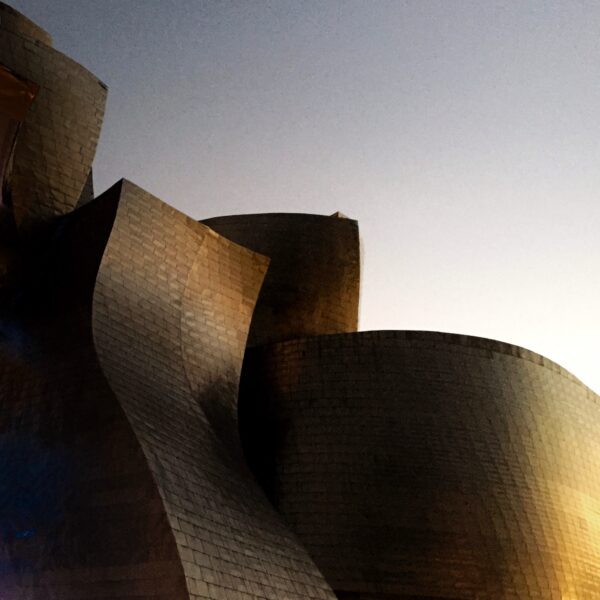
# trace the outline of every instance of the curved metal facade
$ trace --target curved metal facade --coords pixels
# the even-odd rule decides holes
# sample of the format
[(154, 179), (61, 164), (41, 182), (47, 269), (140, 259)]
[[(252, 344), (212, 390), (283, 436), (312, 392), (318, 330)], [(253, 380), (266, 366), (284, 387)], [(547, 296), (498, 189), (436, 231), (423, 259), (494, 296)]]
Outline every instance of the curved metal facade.
[(360, 246), (357, 222), (343, 217), (285, 213), (238, 215), (208, 219), (202, 222), (225, 237), (272, 259), (252, 320), (248, 342), (249, 346), (305, 336), (356, 331), (358, 324), (360, 281)]
[(49, 36), (30, 21), (6, 5), (0, 3), (0, 64), (22, 79), (39, 86), (39, 91), (20, 127), (12, 160), (12, 170), (2, 185), (10, 191), (12, 210), (18, 229), (29, 230), (59, 215), (65, 214), (74, 209), (83, 191), (90, 172), (101, 128), (107, 92), (106, 86), (80, 65), (51, 47)]
[(539, 599), (600, 598), (600, 442), (597, 425), (600, 420), (600, 398), (559, 366), (536, 354), (504, 343), (458, 335), (421, 332), (367, 332), (291, 341), (251, 351), (245, 369), (241, 401), (246, 450), (277, 508), (302, 540), (340, 598), (437, 598), (450, 600), (484, 598)]
[(188, 599), (185, 580), (173, 533), (151, 471), (127, 418), (100, 368), (92, 338), (92, 302), (95, 279), (116, 212), (118, 197), (113, 190), (89, 205), (57, 221), (50, 230), (21, 256), (19, 276), (0, 292), (0, 595), (3, 600), (52, 600), (106, 598), (173, 600)]
[(195, 599), (334, 599), (333, 594), (311, 559), (266, 499), (244, 462), (237, 436), (237, 387), (249, 323), (268, 260), (220, 236), (124, 180), (94, 201), (55, 222), (23, 259), (19, 280), (1, 293), (0, 386), (0, 589), (3, 600), (48, 600), (114, 598)]
[(0, 2), (0, 503), (0, 600), (334, 600), (584, 600), (600, 598), (600, 398), (556, 364), (521, 348), (480, 338), (428, 332), (357, 332), (360, 279), (360, 248), (357, 223), (338, 215), (263, 214), (220, 217), (198, 223), (124, 179), (94, 201), (91, 171), (107, 90), (92, 74), (51, 48), (48, 33)]
[(267, 501), (245, 465), (237, 440), (237, 389), (249, 323), (268, 260), (220, 236), (128, 182), (123, 182), (115, 223), (98, 274), (94, 296), (93, 325), (95, 343), (101, 367), (124, 410), (143, 449), (165, 507), (185, 573), (190, 598), (210, 598), (325, 599), (334, 597), (309, 557)]

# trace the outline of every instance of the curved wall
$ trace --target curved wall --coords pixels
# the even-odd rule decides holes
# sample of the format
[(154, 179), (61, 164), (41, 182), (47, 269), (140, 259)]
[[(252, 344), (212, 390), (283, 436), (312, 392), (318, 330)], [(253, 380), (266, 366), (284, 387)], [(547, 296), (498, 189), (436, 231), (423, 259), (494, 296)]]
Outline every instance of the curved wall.
[(237, 438), (237, 388), (249, 323), (268, 260), (222, 237), (131, 184), (123, 181), (115, 223), (99, 270), (94, 297), (93, 326), (95, 345), (104, 374), (124, 409), (147, 458), (173, 530), (191, 598), (242, 600), (257, 598), (276, 600), (324, 599), (335, 598), (312, 561), (269, 504), (244, 463)]
[(19, 276), (13, 280), (14, 287), (0, 289), (0, 597), (4, 600), (97, 600), (101, 598), (172, 600), (185, 600), (189, 598), (174, 535), (146, 459), (121, 406), (109, 386), (97, 360), (91, 329), (92, 299), (96, 275), (115, 215), (118, 198), (114, 188), (85, 207), (59, 219), (35, 248), (21, 248)]
[(268, 272), (252, 319), (248, 342), (249, 346), (304, 336), (357, 331), (360, 283), (360, 245), (357, 222), (343, 217), (285, 213), (237, 215), (206, 219), (203, 223), (227, 238), (271, 259)]
[(16, 142), (8, 185), (14, 218), (18, 227), (27, 230), (56, 216), (70, 212), (76, 205), (84, 189), (95, 153), (101, 127), (107, 92), (106, 87), (91, 73), (75, 62), (46, 44), (51, 41), (26, 18), (5, 5), (0, 5), (0, 65), (9, 69), (19, 77), (39, 86), (39, 91), (21, 126)]
[(277, 507), (300, 538), (340, 598), (397, 599), (591, 599), (600, 597), (600, 454), (597, 424), (600, 418), (600, 398), (553, 362), (521, 348), (481, 338), (426, 332), (368, 332), (291, 341), (249, 351), (244, 367), (240, 411), (245, 450)]

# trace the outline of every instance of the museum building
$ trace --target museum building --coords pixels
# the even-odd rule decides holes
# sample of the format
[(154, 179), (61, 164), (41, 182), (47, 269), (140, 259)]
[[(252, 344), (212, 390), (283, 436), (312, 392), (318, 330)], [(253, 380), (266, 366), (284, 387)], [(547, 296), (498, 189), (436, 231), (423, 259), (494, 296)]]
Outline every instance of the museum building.
[(340, 213), (329, 216), (284, 213), (223, 216), (198, 222), (125, 179), (96, 197), (93, 190), (92, 165), (103, 119), (107, 87), (92, 74), (53, 47), (50, 35), (6, 4), (0, 5), (0, 600), (598, 600), (600, 594), (600, 398), (560, 366), (536, 353), (502, 342), (462, 335), (421, 331), (358, 331), (361, 258), (358, 223)]

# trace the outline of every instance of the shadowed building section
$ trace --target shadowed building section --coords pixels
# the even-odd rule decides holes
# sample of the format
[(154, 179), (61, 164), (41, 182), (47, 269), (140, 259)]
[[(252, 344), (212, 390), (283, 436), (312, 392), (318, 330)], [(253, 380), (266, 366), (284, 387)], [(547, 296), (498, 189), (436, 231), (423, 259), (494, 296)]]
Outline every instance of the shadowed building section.
[(11, 261), (14, 256), (14, 248), (17, 242), (17, 233), (12, 209), (11, 190), (11, 174), (15, 144), (21, 123), (25, 118), (30, 107), (39, 89), (37, 85), (22, 79), (4, 67), (0, 66), (0, 281), (4, 283), (4, 279), (10, 270)]
[(19, 276), (0, 291), (0, 597), (4, 600), (83, 600), (105, 598), (172, 600), (188, 600), (185, 579), (175, 540), (147, 460), (121, 407), (98, 365), (91, 329), (93, 290), (98, 269), (115, 217), (119, 195), (118, 185), (87, 206), (59, 219), (32, 243), (21, 248)]
[(314, 564), (272, 508), (242, 460), (236, 433), (237, 388), (249, 322), (269, 260), (216, 234), (128, 182), (122, 182), (116, 221), (99, 270), (94, 297), (93, 326), (95, 344), (102, 369), (126, 414), (143, 449), (165, 507), (185, 574), (190, 599), (206, 598), (291, 600), (335, 598)]
[(10, 195), (9, 182), (6, 176), (10, 167), (17, 134), (20, 124), (24, 119), (38, 91), (38, 87), (20, 78), (4, 67), (0, 67), (0, 180), (1, 186), (0, 205), (4, 211), (8, 201), (3, 201), (4, 187)]
[[(85, 187), (95, 153), (101, 127), (107, 91), (105, 86), (86, 69), (51, 47), (51, 39), (46, 33), (7, 5), (0, 3), (0, 66), (18, 78), (38, 87), (37, 94), (22, 122), (11, 159), (3, 173), (3, 205), (11, 207), (17, 227), (23, 230), (28, 230), (74, 209)], [(6, 78), (0, 78), (0, 84), (5, 89)]]
[(284, 213), (239, 215), (211, 218), (202, 222), (225, 237), (272, 259), (258, 300), (249, 334), (248, 345), (252, 346), (270, 342), (305, 336), (356, 331), (358, 324), (360, 281), (360, 246), (357, 222), (337, 214), (330, 217), (317, 215)]
[(552, 599), (600, 597), (600, 478), (600, 439), (596, 430), (600, 415), (600, 398), (556, 364), (525, 349), (485, 339), (429, 332), (369, 332), (290, 341), (247, 352), (241, 394), (241, 429), (249, 459), (279, 511), (284, 515), (341, 599), (421, 599), (472, 600), (476, 598)]

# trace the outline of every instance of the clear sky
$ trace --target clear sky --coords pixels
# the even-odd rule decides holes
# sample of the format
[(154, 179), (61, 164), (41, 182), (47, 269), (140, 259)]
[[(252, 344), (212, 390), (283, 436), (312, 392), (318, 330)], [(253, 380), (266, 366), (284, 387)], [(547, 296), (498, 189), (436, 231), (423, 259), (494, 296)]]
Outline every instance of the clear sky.
[(110, 88), (104, 128), (95, 164), (96, 191), (101, 191), (124, 176), (197, 219), (232, 213), (281, 211), (329, 214), (339, 210), (360, 221), (364, 258), (360, 329), (416, 329), (449, 331), (489, 337), (521, 345), (554, 359), (600, 393), (600, 134), (600, 2), (583, 0), (557, 1), (321, 1), (81, 0), (13, 0), (12, 5), (52, 33), (56, 47), (95, 72)]

